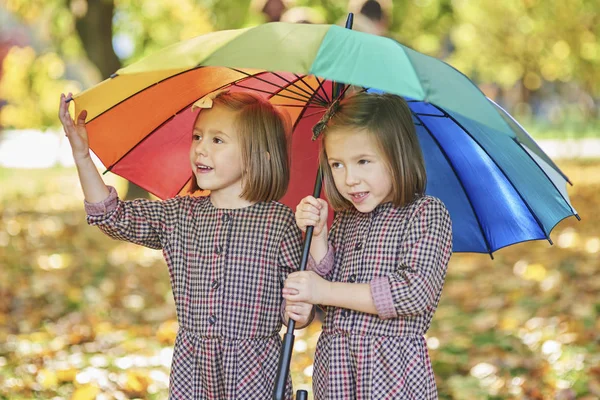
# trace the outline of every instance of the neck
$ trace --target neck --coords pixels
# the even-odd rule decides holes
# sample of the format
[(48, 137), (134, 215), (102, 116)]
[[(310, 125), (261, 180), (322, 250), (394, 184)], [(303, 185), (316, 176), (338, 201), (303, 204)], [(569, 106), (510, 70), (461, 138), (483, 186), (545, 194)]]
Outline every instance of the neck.
[(241, 197), (242, 189), (240, 184), (239, 188), (236, 184), (228, 187), (212, 191), (211, 190), (210, 196), (210, 200), (214, 207), (222, 209), (235, 209), (247, 207), (255, 204), (255, 202), (251, 202)]

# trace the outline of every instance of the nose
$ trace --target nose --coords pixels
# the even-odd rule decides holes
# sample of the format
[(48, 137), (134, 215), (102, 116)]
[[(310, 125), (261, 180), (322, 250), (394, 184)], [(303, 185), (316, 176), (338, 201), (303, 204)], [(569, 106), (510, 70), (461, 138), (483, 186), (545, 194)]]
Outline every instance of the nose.
[(196, 155), (207, 155), (207, 151), (205, 141), (203, 140), (198, 140), (197, 142), (193, 143), (193, 148)]
[(345, 182), (347, 186), (353, 186), (358, 184), (360, 180), (355, 171), (354, 172), (352, 168), (346, 168), (345, 178)]

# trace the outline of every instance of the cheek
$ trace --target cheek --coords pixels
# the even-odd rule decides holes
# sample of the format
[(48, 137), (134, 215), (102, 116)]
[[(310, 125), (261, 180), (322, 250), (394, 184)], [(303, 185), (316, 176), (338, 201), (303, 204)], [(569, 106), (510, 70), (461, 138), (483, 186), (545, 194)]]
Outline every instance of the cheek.
[(332, 175), (335, 186), (339, 188), (343, 186), (344, 182), (344, 175), (341, 170), (334, 171), (336, 170), (332, 170)]

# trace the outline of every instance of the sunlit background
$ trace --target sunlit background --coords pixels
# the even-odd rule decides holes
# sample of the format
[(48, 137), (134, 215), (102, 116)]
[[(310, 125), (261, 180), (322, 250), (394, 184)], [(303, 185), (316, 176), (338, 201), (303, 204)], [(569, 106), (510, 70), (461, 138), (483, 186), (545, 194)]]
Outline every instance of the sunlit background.
[[(215, 30), (239, 28), (269, 21), (342, 24), (348, 11), (357, 12), (355, 29), (391, 37), (417, 50), (443, 59), (476, 81), (484, 93), (510, 111), (539, 142), (575, 185), (568, 190), (582, 221), (571, 219), (561, 222), (552, 233), (553, 247), (547, 242), (525, 243), (497, 252), (493, 261), (486, 255), (454, 255), (442, 297), (427, 339), (441, 399), (596, 399), (600, 397), (600, 127), (600, 0), (428, 0), (380, 1), (382, 19), (362, 0), (301, 1), (297, 0), (112, 0), (1, 0), (0, 9), (0, 399), (166, 399), (170, 362), (177, 325), (167, 268), (160, 252), (112, 240), (86, 224), (81, 192), (67, 142), (58, 128), (57, 105), (60, 92), (80, 92), (124, 66), (171, 43)], [(297, 332), (292, 371), (295, 387), (310, 390), (314, 349), (321, 328), (318, 319), (309, 328)], [(105, 181), (132, 198), (145, 194), (120, 178), (107, 173)]]

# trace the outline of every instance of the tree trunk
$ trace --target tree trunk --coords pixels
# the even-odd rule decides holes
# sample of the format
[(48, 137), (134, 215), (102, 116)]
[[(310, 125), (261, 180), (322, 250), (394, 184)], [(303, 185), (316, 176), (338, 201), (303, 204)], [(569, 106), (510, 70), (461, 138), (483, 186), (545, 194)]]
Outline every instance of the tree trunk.
[(88, 57), (93, 64), (100, 70), (103, 79), (108, 78), (122, 66), (114, 50), (112, 43), (112, 22), (114, 11), (114, 1), (110, 0), (92, 0), (87, 2), (87, 12), (82, 16), (76, 20), (76, 28)]
[[(103, 79), (107, 79), (121, 67), (121, 63), (115, 52), (112, 44), (113, 28), (112, 22), (114, 13), (114, 0), (87, 0), (87, 12), (76, 20), (76, 29), (81, 39), (84, 48), (90, 61), (98, 68), (102, 75)], [(148, 192), (129, 181), (126, 199), (145, 198), (149, 197)]]

